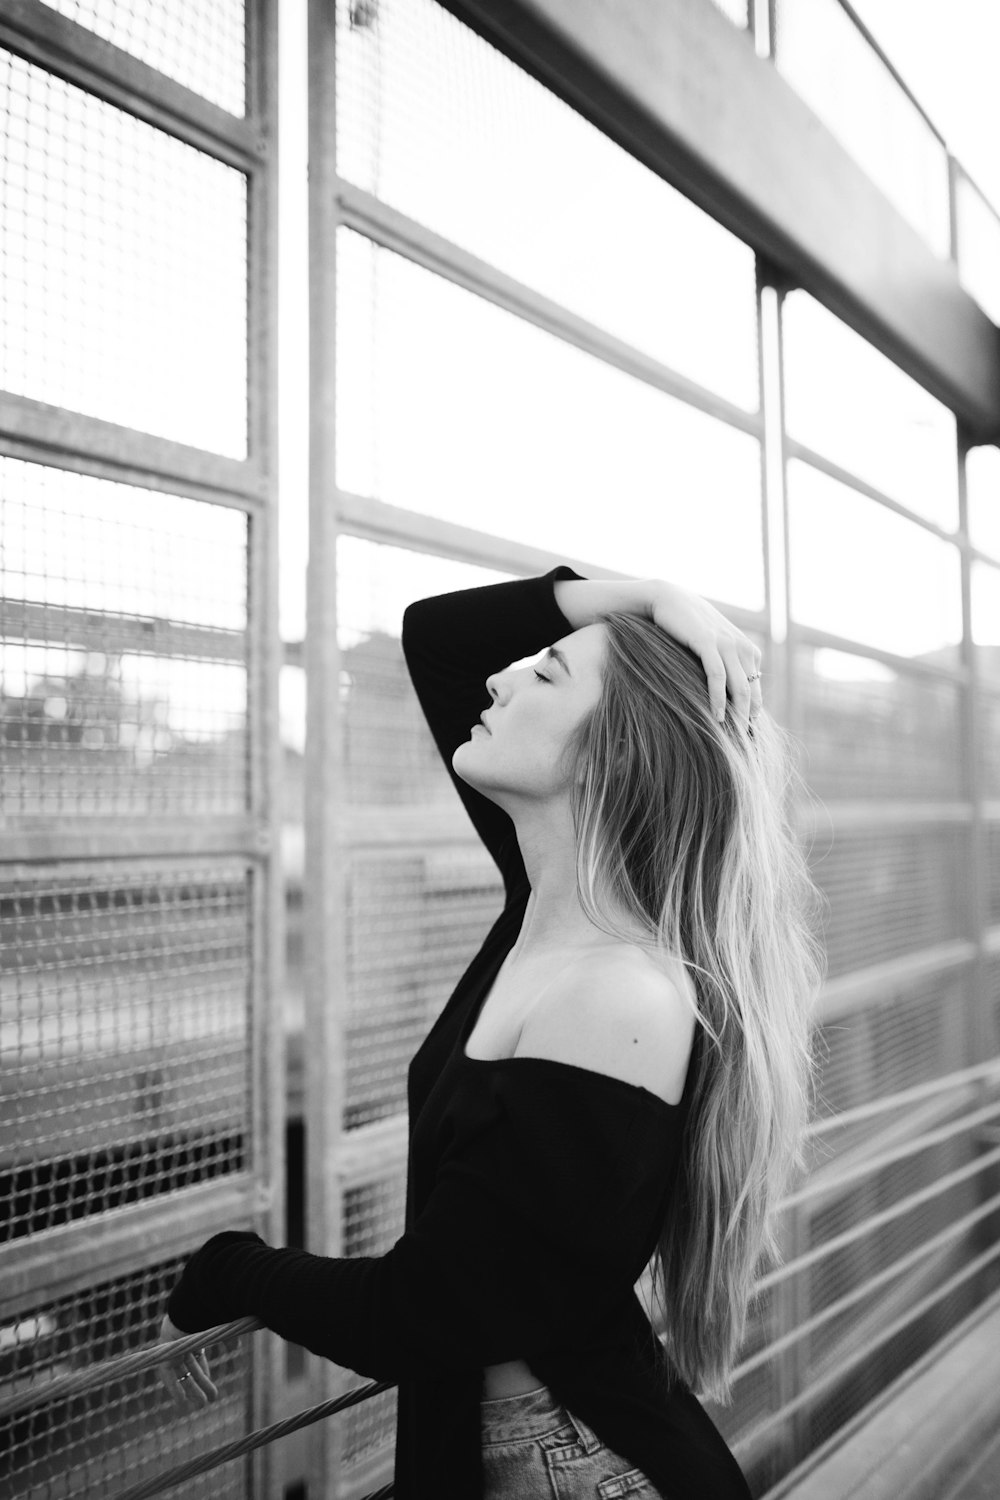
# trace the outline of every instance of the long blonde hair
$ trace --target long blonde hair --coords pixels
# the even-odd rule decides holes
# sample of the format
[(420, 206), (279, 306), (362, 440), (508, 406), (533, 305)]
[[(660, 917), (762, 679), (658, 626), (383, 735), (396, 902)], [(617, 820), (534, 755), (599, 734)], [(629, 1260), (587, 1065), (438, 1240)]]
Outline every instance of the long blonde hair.
[(701, 658), (648, 619), (617, 611), (599, 616), (608, 632), (601, 698), (568, 745), (580, 900), (590, 920), (610, 934), (632, 940), (637, 926), (648, 935), (651, 950), (682, 960), (696, 990), (696, 1067), (676, 1180), (652, 1261), (652, 1283), (666, 1330), (661, 1372), (668, 1386), (678, 1374), (694, 1392), (724, 1402), (731, 1400), (731, 1372), (743, 1339), (756, 1275), (781, 1261), (774, 1207), (804, 1166), (803, 1129), (815, 1102), (816, 1065), (811, 1046), (812, 1009), (825, 973), (823, 945), (812, 927), (825, 901), (809, 874), (806, 856), (788, 822), (784, 800), (789, 793), (810, 795), (794, 759), (794, 739), (762, 708), (749, 733), (738, 725), (729, 703), (724, 723), (712, 716)]

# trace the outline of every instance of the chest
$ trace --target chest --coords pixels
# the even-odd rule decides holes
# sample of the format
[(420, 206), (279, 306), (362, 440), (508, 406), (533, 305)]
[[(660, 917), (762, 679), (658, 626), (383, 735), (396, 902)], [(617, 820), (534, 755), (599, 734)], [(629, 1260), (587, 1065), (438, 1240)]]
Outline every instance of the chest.
[(491, 982), (487, 981), (484, 1000), (480, 995), (478, 1014), (465, 1043), (465, 1052), (470, 1058), (495, 1059), (513, 1056), (525, 1023), (551, 983), (573, 963), (579, 961), (579, 954), (574, 954), (569, 959), (563, 954), (555, 957), (524, 962), (516, 967), (505, 959)]

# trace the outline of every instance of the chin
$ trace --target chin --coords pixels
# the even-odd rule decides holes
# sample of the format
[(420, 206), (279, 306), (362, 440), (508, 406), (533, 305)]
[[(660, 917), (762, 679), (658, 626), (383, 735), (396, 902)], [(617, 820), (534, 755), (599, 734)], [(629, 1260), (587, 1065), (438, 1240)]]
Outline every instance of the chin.
[(477, 773), (475, 760), (470, 767), (465, 764), (468, 758), (466, 753), (472, 744), (472, 739), (461, 743), (453, 753), (451, 764), (453, 770), (457, 776), (471, 787), (488, 798), (494, 800), (491, 785), (485, 782), (481, 776)]
[(465, 753), (470, 747), (473, 742), (471, 738), (458, 745), (453, 753), (451, 762), (452, 768), (459, 776), (463, 775), (461, 765), (465, 757)]

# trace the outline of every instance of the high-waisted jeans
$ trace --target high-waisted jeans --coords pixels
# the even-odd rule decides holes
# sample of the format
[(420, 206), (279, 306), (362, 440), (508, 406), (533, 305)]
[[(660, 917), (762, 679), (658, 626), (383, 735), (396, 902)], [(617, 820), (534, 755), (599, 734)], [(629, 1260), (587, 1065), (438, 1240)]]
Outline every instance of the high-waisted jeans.
[(662, 1500), (662, 1494), (641, 1470), (606, 1446), (580, 1418), (558, 1403), (549, 1388), (545, 1384), (527, 1393), (480, 1402), (483, 1463), (483, 1500), (620, 1500)]

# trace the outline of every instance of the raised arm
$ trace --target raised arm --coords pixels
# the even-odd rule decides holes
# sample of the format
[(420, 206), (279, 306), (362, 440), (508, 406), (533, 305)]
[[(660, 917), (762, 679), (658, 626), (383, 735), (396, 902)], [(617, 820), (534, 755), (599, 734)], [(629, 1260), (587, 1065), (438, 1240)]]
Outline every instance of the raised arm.
[(506, 812), (457, 776), (450, 765), (455, 749), (469, 738), (470, 730), (491, 702), (485, 679), (512, 662), (534, 654), (578, 627), (563, 613), (552, 594), (555, 580), (589, 583), (563, 564), (538, 577), (460, 590), (415, 601), (403, 611), (402, 646), (413, 687), (447, 771), (476, 830), (502, 874), (508, 899), (527, 880), (512, 821)]

